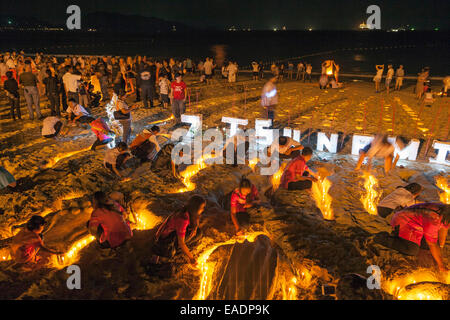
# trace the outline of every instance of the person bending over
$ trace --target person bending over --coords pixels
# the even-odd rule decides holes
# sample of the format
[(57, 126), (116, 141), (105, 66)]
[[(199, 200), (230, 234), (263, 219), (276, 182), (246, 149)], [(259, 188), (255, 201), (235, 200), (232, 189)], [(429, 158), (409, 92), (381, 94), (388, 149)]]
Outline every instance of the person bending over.
[[(395, 148), (388, 140), (387, 135), (377, 135), (373, 141), (360, 150), (360, 156), (357, 164), (354, 171), (358, 171), (360, 169), (363, 162), (366, 157), (368, 158), (368, 170), (371, 171), (371, 163), (373, 158), (384, 158), (385, 162), (384, 169), (386, 174), (390, 171), (393, 166), (393, 162)], [(394, 164), (398, 163), (397, 162), (398, 158), (395, 159)], [(399, 157), (399, 155), (396, 156)]]
[(290, 190), (304, 190), (311, 189), (313, 182), (317, 181), (316, 173), (309, 169), (306, 163), (311, 159), (313, 152), (310, 147), (305, 147), (302, 151), (302, 155), (300, 155), (290, 161), (286, 167), (282, 175), (281, 180), (281, 187)]
[(124, 163), (130, 158), (130, 154), (126, 151), (128, 151), (128, 146), (124, 142), (120, 142), (115, 149), (108, 149), (105, 154), (104, 162), (104, 166), (108, 169), (118, 177), (124, 179), (120, 171), (123, 170)]
[(63, 128), (63, 123), (60, 118), (59, 118), (55, 116), (49, 116), (51, 117), (46, 117), (43, 121), (42, 136), (46, 138), (51, 138), (55, 137), (60, 133), (62, 128)]
[(104, 192), (99, 191), (94, 193), (93, 200), (93, 207), (94, 209), (89, 220), (88, 225), (89, 232), (97, 238), (101, 248), (116, 248), (132, 238), (133, 234), (128, 222), (125, 219), (123, 215), (124, 211), (123, 207), (117, 202), (108, 197)]
[(380, 201), (377, 207), (378, 215), (385, 218), (395, 211), (398, 211), (406, 207), (414, 205), (418, 196), (419, 196), (423, 189), (423, 187), (416, 183), (412, 183), (404, 187), (400, 186)]
[(95, 120), (84, 107), (77, 103), (75, 99), (71, 97), (68, 101), (69, 106), (66, 110), (67, 114), (68, 112), (69, 119), (74, 125), (76, 122), (81, 123), (89, 123)]
[(439, 203), (421, 203), (403, 209), (395, 213), (391, 220), (391, 225), (394, 230), (390, 236), (387, 232), (381, 232), (375, 236), (375, 242), (409, 256), (416, 256), (420, 249), (425, 250), (429, 250), (441, 272), (448, 272), (448, 268), (445, 266), (442, 255), (442, 251), (445, 244), (450, 222), (450, 205)]
[(160, 146), (156, 138), (160, 131), (160, 127), (155, 125), (149, 130), (145, 129), (141, 134), (137, 135), (130, 145), (130, 150), (133, 155), (141, 160), (141, 162), (145, 162), (153, 159), (156, 154), (161, 150)]
[(169, 258), (169, 259), (174, 257), (178, 249), (180, 249), (187, 259), (189, 263), (195, 266), (197, 263), (195, 258), (187, 246), (199, 238), (200, 234), (198, 226), (200, 218), (206, 206), (206, 201), (202, 196), (194, 195), (189, 199), (187, 204), (179, 211), (170, 215), (159, 227), (155, 235), (155, 239), (152, 250), (153, 255), (152, 260), (153, 263), (159, 263), (160, 257)]
[(91, 150), (95, 151), (96, 147), (110, 143), (113, 139), (112, 137), (108, 136), (108, 134), (113, 134), (113, 133), (110, 129), (107, 124), (103, 119), (103, 118), (100, 117), (90, 123), (91, 129), (96, 136), (97, 138), (96, 140), (91, 147)]
[(279, 159), (291, 159), (299, 156), (304, 147), (300, 143), (289, 137), (285, 136), (280, 136), (278, 139), (278, 146), (274, 140), (270, 147), (268, 156), (272, 156), (277, 151), (279, 155)]
[(236, 231), (236, 235), (240, 236), (244, 234), (243, 230), (241, 228), (241, 224), (249, 224), (250, 217), (246, 210), (260, 203), (259, 195), (257, 189), (248, 179), (244, 178), (240, 182), (239, 187), (234, 190), (231, 195), (230, 211), (231, 215), (231, 219), (234, 225)]

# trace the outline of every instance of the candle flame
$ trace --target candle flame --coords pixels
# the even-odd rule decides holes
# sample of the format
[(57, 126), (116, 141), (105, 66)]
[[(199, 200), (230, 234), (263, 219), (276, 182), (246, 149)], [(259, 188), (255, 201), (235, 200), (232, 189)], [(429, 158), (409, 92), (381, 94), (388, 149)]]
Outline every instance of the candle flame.
[(331, 182), (326, 178), (320, 178), (312, 184), (312, 195), (315, 201), (317, 206), (321, 211), (324, 219), (329, 220), (334, 220), (334, 214), (332, 208), (331, 209), (332, 197), (328, 193), (331, 186)]
[(378, 180), (374, 176), (367, 172), (363, 176), (365, 180), (364, 185), (366, 191), (365, 195), (360, 198), (365, 210), (372, 215), (377, 215), (377, 205), (382, 194), (375, 189), (378, 187)]
[(450, 204), (450, 187), (447, 181), (447, 179), (441, 176), (437, 176), (436, 178), (435, 176), (436, 184), (440, 189), (444, 191), (444, 192), (439, 194), (440, 198), (440, 201), (445, 204)]
[(54, 167), (58, 162), (64, 159), (72, 156), (76, 154), (90, 150), (90, 147), (88, 147), (83, 149), (65, 153), (57, 155), (57, 156), (49, 160), (45, 166), (44, 167), (45, 169)]
[(205, 160), (214, 157), (210, 154), (205, 154), (199, 159), (198, 159), (197, 163), (193, 164), (189, 166), (182, 172), (180, 174), (182, 177), (182, 181), (186, 188), (181, 188), (176, 192), (181, 193), (194, 190), (196, 186), (191, 180), (193, 176), (194, 176), (201, 170), (207, 167)]
[(279, 187), (281, 182), (281, 178), (285, 168), (286, 168), (287, 164), (285, 161), (284, 163), (282, 163), (278, 170), (271, 178), (271, 183), (273, 188), (273, 192), (275, 192)]

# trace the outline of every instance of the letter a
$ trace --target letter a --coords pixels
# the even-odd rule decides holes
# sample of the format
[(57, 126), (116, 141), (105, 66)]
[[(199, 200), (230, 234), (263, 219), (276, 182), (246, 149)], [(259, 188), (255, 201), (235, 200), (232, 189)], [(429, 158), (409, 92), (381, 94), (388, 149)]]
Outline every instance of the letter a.
[(77, 289), (81, 289), (81, 270), (79, 266), (77, 265), (70, 265), (67, 269), (67, 273), (72, 275), (67, 279), (66, 284), (68, 289), (70, 290)]
[(377, 5), (369, 5), (371, 6), (367, 7), (366, 13), (369, 14), (373, 13), (371, 14), (373, 15), (369, 16), (366, 23), (370, 30), (371, 29), (381, 29), (381, 11), (379, 6)]
[(66, 24), (68, 29), (70, 30), (77, 29), (81, 29), (81, 10), (79, 6), (75, 5), (69, 5), (71, 6), (67, 7), (66, 14), (71, 14), (67, 19)]

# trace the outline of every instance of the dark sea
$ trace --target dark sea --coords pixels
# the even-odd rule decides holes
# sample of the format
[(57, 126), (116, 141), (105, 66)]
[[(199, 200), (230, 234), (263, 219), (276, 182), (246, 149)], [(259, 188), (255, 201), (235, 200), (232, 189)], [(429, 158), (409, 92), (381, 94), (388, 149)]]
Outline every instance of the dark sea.
[(181, 33), (177, 32), (153, 35), (137, 34), (131, 35), (96, 32), (75, 32), (61, 31), (43, 32), (39, 31), (29, 32), (2, 32), (0, 34), (0, 51), (23, 50), (27, 53), (42, 52), (51, 54), (116, 55), (126, 56), (139, 54), (159, 58), (175, 57), (179, 58), (190, 57), (195, 61), (203, 60), (207, 56), (214, 57), (219, 64), (223, 61), (232, 60), (238, 62), (241, 69), (249, 69), (251, 61), (261, 61), (268, 65), (274, 61), (287, 63), (289, 61), (296, 63), (301, 60), (312, 64), (313, 71), (320, 71), (320, 65), (324, 60), (331, 59), (341, 66), (341, 73), (375, 74), (375, 64), (393, 64), (394, 68), (403, 63), (407, 75), (415, 75), (425, 66), (431, 67), (431, 76), (444, 76), (450, 74), (449, 31), (404, 31), (396, 32), (374, 31), (269, 31), (201, 32)]

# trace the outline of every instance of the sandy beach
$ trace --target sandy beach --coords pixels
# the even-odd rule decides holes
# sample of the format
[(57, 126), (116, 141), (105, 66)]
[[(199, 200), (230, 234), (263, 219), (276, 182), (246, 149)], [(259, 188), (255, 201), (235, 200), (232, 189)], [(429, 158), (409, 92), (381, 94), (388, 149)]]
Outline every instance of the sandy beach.
[[(379, 197), (389, 194), (398, 186), (413, 182), (420, 183), (425, 188), (419, 199), (426, 202), (439, 201), (441, 190), (436, 186), (435, 177), (440, 176), (450, 180), (448, 166), (429, 163), (428, 159), (437, 156), (431, 145), (434, 140), (449, 141), (450, 110), (448, 98), (437, 97), (431, 107), (424, 107), (413, 95), (414, 82), (407, 82), (401, 91), (375, 93), (374, 82), (345, 79), (343, 88), (320, 90), (315, 79), (312, 83), (287, 80), (277, 83), (279, 102), (275, 110), (275, 129), (288, 127), (300, 130), (302, 144), (316, 148), (317, 132), (339, 133), (338, 153), (315, 151), (309, 166), (316, 170), (324, 166), (329, 172), (331, 206), (336, 220), (325, 221), (310, 192), (278, 190), (273, 194), (266, 192), (272, 187), (270, 176), (260, 175), (261, 163), (252, 170), (249, 166), (210, 165), (198, 172), (191, 181), (197, 184), (194, 191), (178, 193), (185, 185), (171, 175), (170, 170), (152, 171), (147, 164), (129, 170), (131, 181), (119, 182), (103, 167), (104, 150), (89, 151), (96, 137), (89, 129), (73, 128), (67, 135), (48, 140), (41, 136), (41, 122), (25, 120), (14, 123), (5, 117), (9, 108), (3, 94), (0, 99), (0, 149), (2, 165), (18, 180), (17, 191), (0, 191), (0, 299), (190, 299), (195, 298), (266, 299), (324, 299), (320, 288), (324, 283), (337, 285), (337, 299), (387, 299), (418, 298), (416, 291), (427, 292), (430, 299), (450, 299), (450, 275), (444, 276), (438, 272), (429, 253), (418, 257), (406, 257), (373, 242), (375, 233), (390, 231), (389, 220), (369, 214), (360, 199), (365, 195), (363, 172), (354, 172), (357, 157), (350, 154), (352, 134), (372, 134), (381, 133), (421, 140), (418, 161), (401, 160), (391, 173), (384, 175), (382, 162), (376, 161), (371, 174), (377, 179)], [(44, 233), (46, 245), (66, 252), (78, 241), (88, 236), (86, 225), (92, 209), (88, 198), (97, 190), (123, 192), (130, 208), (139, 218), (132, 241), (116, 250), (107, 253), (88, 240), (72, 262), (80, 266), (83, 273), (82, 290), (67, 290), (65, 262), (34, 272), (23, 273), (12, 267), (7, 248), (11, 238), (33, 214), (45, 216), (49, 222)], [(171, 267), (157, 271), (149, 269), (151, 239), (156, 227), (167, 215), (180, 208), (193, 192), (204, 195), (208, 201), (200, 226), (204, 236), (192, 252), (198, 257), (216, 247), (208, 258), (212, 281), (201, 295), (205, 270), (191, 268), (182, 257), (177, 257)], [(255, 120), (266, 118), (266, 112), (260, 105), (260, 94), (265, 81), (252, 81), (248, 75), (242, 75), (234, 85), (215, 79), (212, 85), (199, 84), (195, 77), (187, 77), (186, 82), (190, 90), (186, 114), (201, 114), (204, 130), (215, 127), (224, 128), (223, 116), (249, 119), (248, 128), (254, 128)], [(235, 239), (229, 213), (221, 205), (223, 196), (236, 188), (243, 174), (255, 184), (263, 198), (264, 206), (250, 210), (251, 223), (247, 231), (248, 239)], [(254, 289), (252, 281), (245, 278), (243, 287), (227, 291), (226, 282), (217, 278), (233, 269), (240, 251), (264, 249), (268, 267), (259, 272), (267, 276), (268, 288)], [(138, 108), (133, 114), (133, 136), (160, 120), (171, 117), (171, 109), (159, 106), (153, 109)], [(381, 290), (371, 290), (355, 283), (354, 273), (368, 278), (367, 267), (376, 264), (381, 270)], [(174, 122), (168, 120), (159, 123), (163, 132), (170, 133)], [(443, 253), (448, 262), (450, 239)], [(106, 111), (98, 107), (93, 113), (104, 116)], [(23, 102), (22, 115), (28, 116)], [(43, 108), (45, 115), (50, 113), (49, 108)], [(44, 167), (43, 160), (51, 161)], [(253, 273), (251, 265), (246, 272)]]

